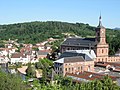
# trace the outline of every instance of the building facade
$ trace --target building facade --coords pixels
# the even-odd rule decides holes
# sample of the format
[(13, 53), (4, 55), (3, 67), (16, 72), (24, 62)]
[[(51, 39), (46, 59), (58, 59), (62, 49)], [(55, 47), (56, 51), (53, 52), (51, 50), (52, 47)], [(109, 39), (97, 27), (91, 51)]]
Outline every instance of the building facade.
[(109, 54), (109, 46), (106, 42), (106, 31), (105, 27), (102, 26), (101, 17), (100, 15), (99, 20), (99, 24), (95, 30), (96, 34), (96, 37), (94, 38), (69, 38), (62, 43), (61, 48), (61, 53), (62, 53), (68, 50), (84, 50), (89, 49), (90, 51), (90, 49), (94, 50), (96, 55), (96, 59), (95, 62), (120, 62), (120, 56), (118, 55), (119, 56), (114, 56), (110, 57)]
[(54, 69), (56, 74), (64, 76), (66, 73), (71, 73), (76, 74), (78, 72), (83, 72), (85, 71), (94, 72), (94, 60), (96, 56), (95, 55), (94, 51), (89, 52), (91, 51), (89, 50), (75, 50), (71, 51), (73, 50), (65, 52), (64, 52), (58, 60), (54, 61)]

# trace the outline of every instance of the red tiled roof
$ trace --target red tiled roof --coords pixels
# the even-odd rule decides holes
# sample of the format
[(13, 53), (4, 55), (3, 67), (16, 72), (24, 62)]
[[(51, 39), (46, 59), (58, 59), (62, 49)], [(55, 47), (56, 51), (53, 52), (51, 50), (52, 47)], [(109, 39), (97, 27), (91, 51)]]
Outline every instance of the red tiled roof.
[(115, 66), (120, 66), (120, 63), (118, 62), (106, 62), (107, 64)]
[[(90, 72), (86, 72), (85, 70), (85, 72), (78, 74), (74, 74), (68, 73), (67, 72), (65, 76), (72, 76), (77, 78), (81, 78), (87, 80), (91, 80), (100, 79), (104, 79), (102, 78), (106, 75), (102, 74), (101, 74)], [(118, 77), (113, 76), (109, 76), (111, 79), (115, 81)]]
[(110, 65), (106, 63), (96, 63), (94, 64), (98, 66), (105, 67), (106, 69), (106, 66)]
[(15, 48), (0, 48), (0, 51), (6, 51), (4, 50), (8, 51), (13, 49), (17, 49)]
[(12, 54), (11, 58), (18, 58), (23, 57), (21, 58), (26, 58), (26, 56), (24, 54), (20, 53), (16, 53)]

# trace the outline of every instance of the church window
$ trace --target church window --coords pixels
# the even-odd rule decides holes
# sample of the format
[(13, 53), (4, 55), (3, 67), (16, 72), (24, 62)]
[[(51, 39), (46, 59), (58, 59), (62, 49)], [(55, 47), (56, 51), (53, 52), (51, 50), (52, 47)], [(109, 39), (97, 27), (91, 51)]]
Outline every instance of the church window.
[(104, 53), (104, 50), (102, 48), (102, 53)]
[(107, 59), (106, 57), (106, 61), (107, 63)]
[(97, 60), (100, 61), (100, 59)]
[(83, 71), (83, 66), (81, 66), (81, 71)]
[(104, 59), (102, 57), (102, 63)]

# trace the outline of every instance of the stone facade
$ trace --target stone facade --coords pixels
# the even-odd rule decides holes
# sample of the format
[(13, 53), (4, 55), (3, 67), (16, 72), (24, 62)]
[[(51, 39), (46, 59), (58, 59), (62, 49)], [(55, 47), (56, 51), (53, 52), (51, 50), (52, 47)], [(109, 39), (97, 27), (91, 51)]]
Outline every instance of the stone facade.
[(63, 72), (65, 76), (65, 73), (68, 73), (66, 72), (76, 74), (78, 72), (84, 72), (85, 71), (94, 72), (94, 62), (92, 61), (88, 61), (86, 62), (82, 62), (68, 63), (64, 63), (63, 65), (64, 69)]
[[(67, 72), (70, 73), (76, 74), (78, 72), (84, 72), (85, 71), (94, 72), (94, 61), (83, 61), (81, 62), (71, 62), (63, 63), (55, 62), (54, 65), (56, 74), (64, 76)], [(74, 59), (73, 58), (73, 60), (74, 60)]]

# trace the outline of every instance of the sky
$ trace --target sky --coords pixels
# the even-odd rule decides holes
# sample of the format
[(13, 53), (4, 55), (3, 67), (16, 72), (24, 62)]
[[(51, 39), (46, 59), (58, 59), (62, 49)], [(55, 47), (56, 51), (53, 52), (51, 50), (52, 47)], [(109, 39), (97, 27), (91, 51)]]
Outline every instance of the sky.
[(98, 20), (101, 12), (103, 26), (107, 28), (111, 28), (120, 27), (120, 0), (0, 0), (0, 23), (1, 25), (6, 24), (21, 23), (25, 22), (38, 21), (58, 21), (74, 23), (78, 22), (79, 23), (83, 23), (88, 24), (92, 26), (97, 26), (98, 24)]

